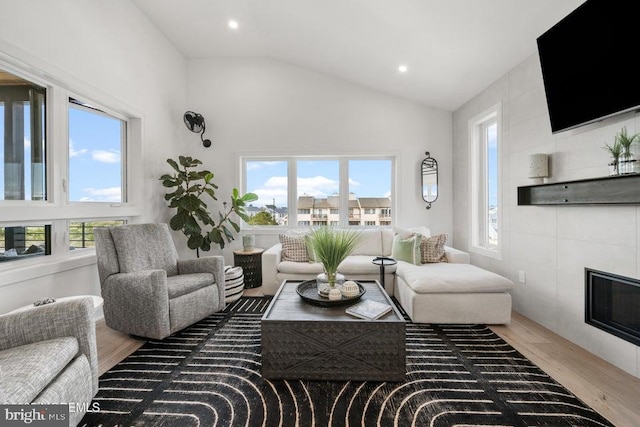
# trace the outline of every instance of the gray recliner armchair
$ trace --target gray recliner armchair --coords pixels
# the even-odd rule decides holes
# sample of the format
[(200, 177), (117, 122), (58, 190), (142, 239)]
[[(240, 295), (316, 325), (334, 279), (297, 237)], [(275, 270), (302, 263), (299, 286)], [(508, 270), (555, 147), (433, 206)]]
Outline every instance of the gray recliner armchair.
[(61, 301), (0, 316), (0, 404), (70, 404), (69, 425), (76, 426), (83, 417), (98, 389), (98, 365), (94, 317), (95, 311), (91, 298), (85, 297), (65, 301)]
[(131, 224), (119, 226), (94, 229), (97, 261), (103, 299), (105, 321), (110, 328), (131, 335), (160, 340), (224, 308), (225, 293), (224, 258), (220, 256), (211, 256), (187, 260), (178, 260), (177, 252), (167, 224)]

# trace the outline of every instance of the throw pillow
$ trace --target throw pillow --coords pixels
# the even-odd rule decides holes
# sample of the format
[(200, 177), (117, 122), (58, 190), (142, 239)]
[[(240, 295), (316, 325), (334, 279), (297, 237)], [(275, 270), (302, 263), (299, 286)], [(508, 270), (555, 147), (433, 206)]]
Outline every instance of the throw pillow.
[(309, 231), (305, 230), (304, 231), (298, 230), (291, 230), (287, 232), (287, 236), (296, 238), (299, 237), (303, 238), (305, 243), (307, 252), (308, 262), (317, 262), (316, 258), (315, 253), (310, 245), (307, 240), (307, 236), (309, 235)]
[(415, 234), (420, 234), (423, 236), (423, 240), (431, 237), (430, 229), (424, 226), (412, 227), (406, 228), (394, 226), (393, 229), (394, 234), (400, 235), (401, 237), (405, 239)]
[(280, 234), (279, 239), (282, 246), (282, 261), (305, 262), (309, 262), (309, 257), (307, 252), (307, 248), (304, 236), (291, 236)]
[(445, 250), (444, 246), (446, 242), (447, 238), (447, 234), (441, 234), (428, 238), (422, 240), (421, 245), (421, 263), (432, 263), (447, 262), (445, 254)]
[(401, 235), (395, 235), (394, 238), (392, 248), (392, 258), (397, 260), (411, 263), (415, 265), (421, 265), (420, 249), (421, 247), (422, 235), (417, 234), (403, 239)]

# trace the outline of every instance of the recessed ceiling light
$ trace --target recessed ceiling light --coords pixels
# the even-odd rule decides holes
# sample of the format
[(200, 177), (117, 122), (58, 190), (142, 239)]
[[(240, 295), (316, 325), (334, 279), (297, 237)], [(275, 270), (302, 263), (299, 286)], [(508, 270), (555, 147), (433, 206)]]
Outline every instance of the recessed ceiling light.
[(398, 66), (398, 72), (402, 73), (406, 73), (408, 70), (408, 66), (403, 64)]
[(229, 28), (234, 29), (238, 29), (239, 25), (238, 22), (232, 19), (228, 21), (228, 24)]

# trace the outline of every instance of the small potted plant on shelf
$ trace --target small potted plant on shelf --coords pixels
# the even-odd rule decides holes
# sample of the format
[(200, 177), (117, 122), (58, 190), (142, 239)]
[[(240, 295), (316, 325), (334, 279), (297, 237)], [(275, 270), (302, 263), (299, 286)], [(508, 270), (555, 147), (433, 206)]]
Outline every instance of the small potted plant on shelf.
[(612, 176), (618, 175), (619, 171), (618, 170), (619, 159), (623, 149), (620, 143), (616, 137), (612, 145), (605, 143), (604, 149), (608, 151), (611, 156), (611, 162), (608, 164), (609, 168), (609, 175)]
[(339, 275), (338, 271), (338, 267), (355, 248), (360, 238), (360, 231), (349, 229), (335, 229), (327, 226), (323, 226), (312, 230), (309, 234), (305, 236), (307, 243), (313, 251), (316, 260), (323, 264), (328, 289), (321, 289), (320, 283), (318, 286), (320, 295), (327, 296), (332, 299), (331, 291), (335, 290), (334, 294), (336, 299), (341, 298), (341, 293), (336, 287), (336, 282)]
[(634, 142), (639, 136), (638, 134), (630, 135), (627, 132), (626, 127), (623, 127), (615, 137), (615, 141), (620, 144), (622, 151), (619, 157), (618, 166), (618, 174), (628, 174), (637, 172), (635, 165), (636, 162), (631, 153), (631, 147)]

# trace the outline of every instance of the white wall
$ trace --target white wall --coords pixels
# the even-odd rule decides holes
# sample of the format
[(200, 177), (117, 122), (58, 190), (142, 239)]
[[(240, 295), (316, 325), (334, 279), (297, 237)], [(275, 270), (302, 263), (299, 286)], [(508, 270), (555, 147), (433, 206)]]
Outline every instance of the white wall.
[[(234, 161), (240, 155), (250, 153), (268, 153), (288, 155), (399, 154), (398, 171), (399, 211), (392, 213), (398, 225), (427, 225), (435, 232), (452, 233), (451, 113), (427, 107), (281, 62), (265, 59), (227, 59), (216, 60), (189, 60), (188, 65), (188, 107), (204, 115), (207, 123), (207, 136), (213, 140), (213, 146), (208, 149), (203, 148), (196, 154), (215, 174), (221, 200), (228, 198), (231, 188), (239, 185), (239, 165)], [(427, 150), (438, 160), (440, 169), (440, 197), (428, 212), (420, 196), (420, 165)], [(267, 248), (279, 239), (276, 234), (257, 236), (256, 245)], [(241, 239), (234, 241), (233, 249), (241, 247)], [(225, 249), (228, 263), (233, 260)]]
[[(517, 206), (517, 187), (532, 184), (527, 177), (529, 154), (540, 152), (551, 154), (551, 182), (608, 175), (608, 155), (602, 148), (605, 142), (611, 143), (615, 134), (625, 125), (631, 134), (640, 132), (640, 116), (628, 114), (574, 130), (552, 135), (550, 127), (538, 55), (534, 55), (509, 72), (454, 113), (453, 129), (454, 157), (454, 245), (462, 249), (469, 249), (470, 238), (469, 229), (470, 217), (468, 120), (501, 100), (503, 107), (502, 163), (503, 215), (503, 260), (499, 261), (478, 255), (472, 255), (472, 263), (509, 277), (517, 284), (513, 294), (515, 310), (630, 373), (640, 378), (640, 348), (586, 324), (584, 320), (584, 268), (588, 267), (631, 277), (640, 277), (640, 228), (640, 208), (635, 206), (567, 206), (557, 207)], [(517, 283), (519, 270), (526, 272), (526, 285)]]
[[(1, 0), (0, 5), (0, 53), (24, 62), (47, 75), (66, 83), (83, 94), (107, 101), (112, 108), (139, 114), (142, 120), (142, 164), (135, 165), (143, 182), (138, 199), (142, 214), (136, 221), (153, 221), (166, 220), (167, 214), (162, 196), (164, 191), (157, 177), (168, 170), (164, 159), (175, 156), (179, 140), (188, 133), (181, 122), (185, 104), (186, 82), (186, 61), (156, 28), (152, 26), (136, 7), (127, 0)], [(99, 294), (99, 287), (95, 263), (72, 270), (0, 287), (0, 313), (31, 302), (37, 298), (45, 296), (61, 296), (86, 293)]]

